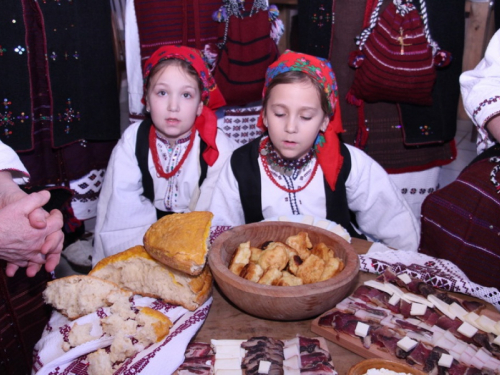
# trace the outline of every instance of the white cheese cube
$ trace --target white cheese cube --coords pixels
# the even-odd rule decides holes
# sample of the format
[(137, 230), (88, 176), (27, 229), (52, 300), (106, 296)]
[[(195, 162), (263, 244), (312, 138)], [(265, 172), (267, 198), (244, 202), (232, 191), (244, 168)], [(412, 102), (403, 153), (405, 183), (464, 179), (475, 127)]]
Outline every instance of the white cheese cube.
[(364, 285), (366, 285), (375, 289), (377, 289), (386, 293), (391, 294), (386, 287), (386, 284), (373, 280), (368, 280), (364, 282)]
[(406, 284), (409, 284), (411, 282), (411, 278), (407, 273), (403, 273), (396, 276)]
[(215, 371), (215, 375), (243, 375), (243, 370), (229, 369), (219, 369)]
[(490, 333), (493, 333), (495, 330), (495, 326), (496, 322), (484, 315), (480, 315), (478, 319), (476, 321), (483, 331)]
[[(284, 347), (295, 346), (300, 347), (300, 339), (299, 337), (295, 337), (291, 339), (289, 339), (284, 341)], [(344, 301), (349, 300), (347, 297)]]
[(291, 220), (287, 217), (287, 216), (283, 215), (278, 217), (278, 221), (280, 221), (287, 222)]
[(431, 308), (435, 307), (434, 306), (434, 304), (428, 300), (428, 299), (418, 295), (411, 293), (405, 293), (402, 298), (410, 302), (414, 302), (418, 303), (423, 304)]
[(226, 345), (232, 346), (234, 345), (241, 346), (242, 343), (246, 341), (247, 340), (235, 340), (215, 339), (211, 339), (211, 345), (215, 347), (220, 346), (228, 346)]
[(418, 303), (413, 302), (411, 305), (410, 315), (416, 316), (425, 315), (427, 307), (426, 305)]
[(293, 369), (286, 367), (284, 367), (284, 374), (287, 375), (301, 375), (300, 369)]
[(355, 335), (362, 337), (366, 337), (370, 326), (364, 323), (360, 322), (358, 322), (355, 329)]
[(263, 360), (261, 360), (260, 362), (259, 360), (259, 364), (258, 373), (261, 374), (268, 374), (271, 366), (271, 362)]
[(496, 321), (495, 328), (495, 333), (498, 335), (500, 335), (500, 321), (498, 321), (497, 323)]
[(388, 302), (390, 304), (394, 306), (398, 304), (401, 299), (399, 295), (393, 294), (390, 298)]
[(451, 319), (455, 319), (456, 317), (454, 313), (450, 312), (449, 305), (435, 296), (431, 294), (426, 298), (432, 303), (433, 303), (436, 308)]
[(240, 370), (241, 368), (241, 359), (239, 358), (235, 358), (231, 359), (216, 359), (214, 365), (214, 369), (215, 371), (220, 370)]
[(465, 336), (470, 338), (474, 336), (477, 333), (478, 329), (474, 327), (470, 324), (466, 322), (462, 322), (464, 323), (456, 330), (460, 333)]
[(418, 343), (418, 342), (409, 338), (410, 337), (405, 336), (405, 337), (397, 342), (397, 346), (403, 350), (407, 352), (413, 349)]
[(467, 311), (461, 306), (455, 302), (454, 302), (449, 306), (449, 310), (453, 312), (457, 317), (463, 321), (463, 316), (467, 314)]
[(440, 358), (438, 362), (438, 366), (446, 367), (447, 368), (451, 367), (453, 360), (453, 356), (443, 353)]
[(403, 291), (398, 287), (390, 283), (385, 283), (385, 286), (389, 294), (393, 295), (395, 294), (401, 297), (406, 293)]
[(300, 356), (300, 349), (298, 345), (292, 345), (287, 347), (284, 347), (283, 351), (285, 360), (294, 356)]
[(479, 317), (480, 316), (473, 312), (470, 312), (463, 316), (463, 318), (464, 320), (473, 326), (479, 329), (483, 329), (481, 327), (476, 321)]
[(500, 346), (500, 335), (498, 335), (493, 341), (493, 343)]
[(283, 366), (292, 369), (300, 369), (301, 363), (300, 356), (296, 356), (298, 355), (294, 356), (284, 360), (283, 362)]

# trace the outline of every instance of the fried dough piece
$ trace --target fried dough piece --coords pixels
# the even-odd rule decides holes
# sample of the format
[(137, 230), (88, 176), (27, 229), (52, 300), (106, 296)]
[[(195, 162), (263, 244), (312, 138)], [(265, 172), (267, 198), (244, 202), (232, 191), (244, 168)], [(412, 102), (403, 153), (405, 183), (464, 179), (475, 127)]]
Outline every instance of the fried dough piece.
[(240, 273), (240, 277), (254, 282), (258, 282), (262, 276), (264, 272), (264, 271), (259, 264), (250, 262), (246, 265), (243, 268)]
[(233, 255), (229, 266), (229, 270), (235, 274), (239, 276), (242, 270), (250, 261), (251, 254), (250, 245), (250, 241), (240, 244)]
[(331, 257), (332, 259), (335, 255), (334, 250), (330, 248), (325, 244), (321, 242), (314, 246), (311, 252), (313, 254), (324, 260), (326, 263)]
[(298, 268), (296, 276), (301, 278), (305, 285), (306, 284), (313, 283), (319, 281), (322, 275), (325, 268), (325, 262), (316, 255), (311, 254)]
[(297, 275), (298, 269), (299, 267), (303, 262), (299, 255), (295, 254), (289, 258), (288, 266), (288, 270), (291, 274), (296, 275)]
[(259, 257), (258, 263), (264, 271), (266, 271), (272, 268), (276, 268), (280, 271), (284, 269), (288, 263), (289, 257), (288, 257), (286, 245), (280, 242), (274, 242), (269, 244)]
[(264, 272), (263, 276), (259, 279), (258, 283), (260, 284), (269, 285), (275, 285), (275, 284), (282, 276), (282, 272), (279, 270), (275, 268), (271, 268)]
[(251, 254), (250, 258), (250, 262), (257, 263), (258, 263), (258, 260), (263, 251), (262, 249), (254, 247), (250, 247)]
[(282, 277), (278, 280), (276, 284), (272, 284), (274, 285), (283, 286), (292, 286), (303, 285), (303, 281), (299, 278), (286, 271), (282, 271)]
[(329, 259), (326, 262), (325, 268), (322, 275), (321, 276), (319, 281), (323, 281), (329, 279), (333, 277), (342, 271), (343, 267), (343, 263), (341, 259), (334, 257)]
[(307, 232), (299, 232), (297, 235), (288, 237), (285, 242), (289, 246), (295, 250), (302, 260), (306, 259), (310, 254), (310, 249), (313, 247), (308, 235)]

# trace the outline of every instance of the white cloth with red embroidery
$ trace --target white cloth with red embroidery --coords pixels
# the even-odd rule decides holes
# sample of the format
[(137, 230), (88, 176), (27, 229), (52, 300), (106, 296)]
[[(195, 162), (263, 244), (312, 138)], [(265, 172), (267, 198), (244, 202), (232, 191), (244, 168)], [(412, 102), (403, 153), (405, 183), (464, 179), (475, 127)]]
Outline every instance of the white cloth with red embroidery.
[(453, 263), (447, 260), (436, 258), (420, 253), (393, 250), (380, 243), (373, 243), (366, 255), (359, 255), (360, 261), (360, 270), (372, 273), (381, 273), (388, 267), (392, 267), (394, 271), (398, 274), (405, 272), (413, 277), (418, 278), (435, 287), (445, 290), (464, 294), (479, 298), (493, 305), (496, 309), (500, 311), (500, 293), (498, 289), (490, 287), (485, 287), (470, 281), (464, 272)]
[[(150, 346), (144, 350), (127, 359), (114, 374), (125, 374), (168, 375), (173, 373), (184, 361), (185, 348), (204, 322), (210, 309), (213, 299), (209, 299), (195, 311), (189, 311), (182, 307), (165, 303), (160, 300), (135, 295), (134, 300), (135, 306), (148, 306), (165, 314), (173, 323), (169, 333), (163, 340)], [(109, 313), (109, 308), (104, 308), (73, 321), (54, 310), (51, 318), (34, 350), (34, 360), (32, 375), (54, 374), (77, 375), (87, 375), (88, 362), (86, 358), (87, 354), (110, 345), (114, 339), (107, 336), (83, 344), (64, 352), (62, 347), (72, 325), (76, 322), (80, 325), (91, 322), (93, 326), (91, 333), (96, 332), (102, 332), (99, 327), (102, 314)]]

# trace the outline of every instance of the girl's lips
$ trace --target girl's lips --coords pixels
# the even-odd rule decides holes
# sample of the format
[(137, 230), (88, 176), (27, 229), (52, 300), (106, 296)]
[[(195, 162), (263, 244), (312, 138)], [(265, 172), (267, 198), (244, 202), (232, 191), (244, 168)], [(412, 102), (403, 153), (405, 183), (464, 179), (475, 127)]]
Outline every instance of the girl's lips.
[(166, 120), (167, 124), (176, 124), (180, 122), (180, 120), (173, 118), (169, 118), (167, 119)]

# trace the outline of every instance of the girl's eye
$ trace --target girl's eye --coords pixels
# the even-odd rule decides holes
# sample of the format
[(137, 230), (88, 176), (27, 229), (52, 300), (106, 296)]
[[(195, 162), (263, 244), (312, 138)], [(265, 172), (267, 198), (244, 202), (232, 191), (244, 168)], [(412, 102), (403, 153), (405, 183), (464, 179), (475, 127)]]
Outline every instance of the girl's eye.
[(158, 93), (159, 96), (165, 96), (166, 94), (167, 93), (163, 90), (160, 90)]
[(277, 117), (282, 117), (286, 115), (283, 113), (275, 113), (276, 118)]
[(301, 117), (302, 119), (306, 121), (308, 121), (312, 119), (312, 117), (302, 116)]
[(184, 93), (183, 96), (185, 98), (191, 98), (191, 94), (189, 93)]

